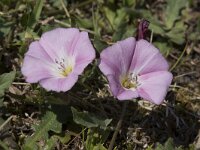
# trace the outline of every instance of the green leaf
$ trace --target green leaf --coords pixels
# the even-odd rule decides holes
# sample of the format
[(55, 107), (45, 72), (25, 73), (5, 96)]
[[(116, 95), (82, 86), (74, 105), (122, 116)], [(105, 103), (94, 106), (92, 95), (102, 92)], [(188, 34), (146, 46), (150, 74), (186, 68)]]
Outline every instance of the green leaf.
[(0, 38), (2, 38), (6, 36), (10, 31), (13, 24), (13, 22), (9, 22), (0, 17)]
[(166, 33), (166, 36), (173, 42), (177, 44), (181, 44), (180, 45), (184, 43), (185, 41), (185, 33), (186, 27), (185, 27), (183, 22), (179, 21), (180, 22), (176, 22), (174, 26), (170, 31)]
[(153, 32), (154, 33), (162, 35), (161, 36), (165, 35), (165, 31), (162, 27), (162, 25), (157, 22), (150, 22), (149, 30), (150, 28)]
[(8, 146), (7, 146), (5, 142), (4, 144), (4, 142), (0, 140), (0, 148), (3, 150), (9, 150)]
[(96, 48), (99, 53), (105, 48), (107, 47), (107, 43), (103, 41), (102, 41), (98, 38), (94, 38), (94, 39), (93, 43), (95, 48)]
[[(49, 0), (50, 4), (54, 7), (59, 8), (57, 9), (62, 9), (61, 1), (59, 0)], [(62, 1), (65, 3), (66, 3), (66, 1)]]
[(25, 150), (29, 150), (36, 149), (36, 144), (37, 146), (36, 142), (40, 140), (46, 140), (47, 142), (48, 138), (48, 131), (53, 131), (57, 133), (61, 132), (61, 127), (62, 129), (61, 123), (58, 122), (56, 116), (53, 112), (48, 111), (42, 119), (40, 124), (39, 125), (35, 125), (33, 126), (35, 130), (35, 132), (33, 136), (32, 137), (28, 137), (25, 143), (24, 148)]
[(15, 77), (16, 72), (14, 71), (13, 71), (9, 73), (5, 73), (1, 75), (0, 76), (0, 96), (1, 98), (4, 94), (5, 90), (9, 88), (13, 81)]
[(127, 6), (134, 6), (134, 8), (137, 2), (136, 0), (123, 0), (123, 3)]
[(55, 135), (51, 136), (51, 138), (47, 140), (47, 141), (43, 149), (46, 150), (50, 150), (54, 149), (58, 140), (63, 144), (64, 144), (68, 143), (71, 139), (71, 136), (68, 134), (67, 134), (62, 137), (58, 135)]
[(44, 150), (51, 150), (55, 147), (57, 140), (53, 135), (49, 140), (47, 140), (45, 147), (44, 145)]
[(85, 126), (89, 128), (94, 127), (99, 127), (104, 129), (111, 123), (112, 119), (108, 119), (100, 118), (96, 116), (93, 114), (86, 112), (78, 112), (75, 108), (71, 107), (72, 112), (73, 114), (73, 118), (74, 122), (76, 122), (78, 124)]
[(104, 7), (104, 10), (103, 8), (106, 17), (112, 28), (113, 29), (116, 31), (117, 31), (119, 26), (125, 23), (125, 21), (127, 14), (126, 9), (122, 8), (117, 10), (118, 11), (114, 11), (108, 8), (109, 7)]
[(97, 7), (94, 12), (93, 8), (92, 11), (92, 19), (94, 31), (94, 37), (99, 37), (100, 39), (101, 35), (101, 28), (99, 26), (102, 19), (101, 20), (101, 16), (99, 12), (99, 7)]
[(127, 30), (127, 29), (123, 27), (127, 25), (125, 24), (122, 25), (118, 27), (118, 30), (116, 30), (116, 33), (115, 31), (112, 37), (112, 41), (115, 41), (113, 42), (121, 40), (124, 34)]
[(116, 12), (114, 12), (107, 7), (103, 7), (105, 8), (103, 9), (106, 17), (110, 24), (113, 29), (114, 27), (114, 19), (116, 14), (114, 13)]
[(37, 33), (34, 32), (33, 29), (32, 29), (28, 27), (27, 28), (24, 32), (19, 33), (18, 36), (20, 37), (20, 41), (15, 42), (19, 45), (20, 45), (20, 49), (19, 50), (20, 54), (24, 55), (25, 51), (26, 52), (28, 48), (28, 46), (32, 40), (37, 40), (39, 39), (39, 35), (38, 37)]
[(181, 147), (175, 147), (174, 143), (172, 138), (169, 138), (165, 143), (164, 145), (160, 144), (159, 143), (155, 149), (156, 150), (185, 150)]
[(159, 42), (153, 42), (153, 43), (160, 51), (164, 56), (167, 56), (170, 52), (172, 50), (172, 46), (171, 48), (166, 42), (161, 42), (157, 41)]
[(165, 14), (165, 24), (168, 29), (171, 29), (173, 27), (174, 23), (177, 19), (179, 19), (180, 14), (179, 16), (179, 14), (181, 9), (185, 7), (188, 1), (189, 0), (167, 0), (167, 6)]
[(108, 130), (104, 130), (96, 128), (90, 128), (92, 129), (88, 129), (87, 136), (87, 138), (85, 142), (85, 146), (86, 150), (106, 150), (106, 149), (103, 145), (105, 141), (106, 141), (108, 137), (110, 132)]
[(62, 137), (63, 136), (54, 135), (53, 138), (55, 138), (59, 140), (62, 144), (64, 144), (68, 143), (71, 139), (71, 135), (67, 134), (66, 134)]
[[(114, 33), (112, 37), (112, 41), (115, 42), (113, 41), (118, 41), (124, 39), (125, 39), (134, 35), (136, 31), (136, 28), (132, 25), (128, 26), (128, 24), (122, 24), (117, 28), (119, 29), (115, 32)], [(127, 26), (125, 29), (124, 26)]]
[(165, 144), (165, 149), (170, 150), (174, 150), (173, 138), (172, 140), (172, 138), (169, 138)]
[(78, 25), (78, 27), (82, 27), (88, 29), (88, 28), (92, 28), (93, 26), (93, 22), (92, 24), (90, 17), (89, 19), (87, 18), (81, 18), (77, 16), (75, 16), (76, 20), (76, 22)]
[(136, 32), (136, 28), (131, 25), (129, 26), (128, 26), (126, 31), (125, 32), (122, 37), (122, 39), (127, 39), (125, 38), (132, 37)]
[(35, 24), (36, 24), (40, 17), (40, 16), (44, 3), (45, 0), (37, 0), (33, 10), (28, 20), (28, 22), (27, 26), (31, 28), (34, 28)]
[(95, 146), (94, 145), (93, 150), (108, 150), (102, 145), (104, 144), (99, 144)]
[(39, 20), (40, 15), (41, 13), (44, 2), (44, 0), (37, 0), (36, 4), (33, 11), (33, 15), (36, 21)]
[(119, 9), (118, 9), (116, 13), (116, 18), (114, 18), (114, 24), (115, 30), (117, 30), (119, 26), (120, 26), (126, 22), (126, 18), (127, 14), (126, 10), (123, 8)]

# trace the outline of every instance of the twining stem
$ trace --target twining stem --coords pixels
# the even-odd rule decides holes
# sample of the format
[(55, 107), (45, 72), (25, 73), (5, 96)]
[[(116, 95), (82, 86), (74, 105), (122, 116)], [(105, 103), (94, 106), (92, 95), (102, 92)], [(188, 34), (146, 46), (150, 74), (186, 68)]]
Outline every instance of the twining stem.
[(176, 62), (170, 69), (169, 71), (172, 71), (178, 64), (181, 60), (186, 51), (188, 47), (188, 43), (186, 43), (186, 45), (184, 49)]
[(123, 105), (122, 112), (120, 116), (120, 118), (115, 129), (115, 131), (112, 137), (108, 150), (112, 150), (115, 143), (116, 138), (119, 131), (122, 125), (123, 119), (125, 115), (128, 102), (129, 101), (125, 101)]

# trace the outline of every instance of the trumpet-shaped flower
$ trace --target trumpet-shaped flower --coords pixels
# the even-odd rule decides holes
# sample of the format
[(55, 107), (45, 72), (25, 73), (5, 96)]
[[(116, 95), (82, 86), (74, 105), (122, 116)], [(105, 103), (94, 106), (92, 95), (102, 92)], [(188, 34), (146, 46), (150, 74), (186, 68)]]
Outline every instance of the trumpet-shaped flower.
[(160, 104), (164, 99), (166, 95), (169, 86), (172, 80), (172, 74), (168, 70), (168, 64), (164, 57), (161, 54), (158, 49), (151, 44), (145, 40), (141, 39), (137, 42), (133, 36), (122, 41), (120, 41), (113, 45), (105, 49), (100, 55), (101, 61), (99, 66), (101, 71), (106, 75), (112, 92), (115, 97), (120, 100), (126, 100), (135, 98), (140, 97), (150, 101), (156, 104)]
[(31, 83), (35, 83), (39, 82), (42, 87), (49, 91), (50, 90), (59, 92), (62, 91), (68, 91), (75, 84), (78, 79), (78, 75), (82, 73), (84, 69), (95, 57), (95, 51), (88, 36), (88, 32), (81, 32), (75, 28), (70, 28), (66, 29), (62, 28), (58, 28), (51, 31), (44, 33), (41, 37), (39, 41), (35, 41), (31, 43), (27, 52), (25, 55), (24, 61), (22, 67), (22, 73), (25, 77), (27, 82)]

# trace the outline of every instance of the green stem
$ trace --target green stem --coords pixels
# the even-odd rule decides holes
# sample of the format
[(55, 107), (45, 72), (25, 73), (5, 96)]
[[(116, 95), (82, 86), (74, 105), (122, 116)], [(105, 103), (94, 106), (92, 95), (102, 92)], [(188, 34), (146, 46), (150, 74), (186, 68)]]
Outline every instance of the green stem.
[(186, 45), (184, 49), (176, 62), (170, 69), (169, 71), (172, 71), (178, 64), (186, 51), (186, 50), (188, 47), (188, 43), (186, 43)]
[(123, 105), (122, 112), (120, 116), (120, 118), (115, 129), (115, 131), (112, 137), (108, 150), (112, 150), (114, 146), (116, 138), (120, 129), (122, 125), (123, 119), (125, 115), (128, 102), (129, 101), (125, 101)]
[(65, 5), (64, 1), (62, 0), (60, 0), (62, 6), (65, 12), (67, 17), (69, 18), (70, 26), (71, 28), (71, 17), (69, 12), (66, 6)]

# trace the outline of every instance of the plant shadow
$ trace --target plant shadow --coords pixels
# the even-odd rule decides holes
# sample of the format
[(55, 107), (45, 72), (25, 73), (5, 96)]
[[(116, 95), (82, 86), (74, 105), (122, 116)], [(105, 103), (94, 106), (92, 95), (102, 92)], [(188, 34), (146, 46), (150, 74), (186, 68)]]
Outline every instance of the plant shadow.
[[(173, 92), (168, 94), (167, 99), (173, 100), (162, 105), (156, 106), (144, 101), (139, 100), (135, 101), (130, 101), (127, 108), (125, 116), (123, 120), (123, 124), (116, 140), (118, 150), (119, 149), (131, 149), (135, 148), (140, 149), (144, 149), (150, 146), (156, 147), (157, 144), (163, 144), (167, 142), (169, 138), (172, 138), (174, 146), (188, 148), (194, 142), (200, 128), (200, 124), (198, 121), (200, 117), (195, 111), (186, 107), (184, 103), (179, 102), (175, 102), (176, 97), (175, 97)], [(108, 97), (108, 98), (100, 100), (94, 100), (90, 103), (98, 109), (95, 109), (91, 107), (86, 108), (86, 110), (113, 119), (111, 126), (115, 127), (119, 119), (124, 101), (118, 101)], [(113, 130), (108, 138), (108, 142), (112, 138)], [(101, 107), (102, 112), (98, 112)], [(142, 107), (141, 103), (145, 103)]]

